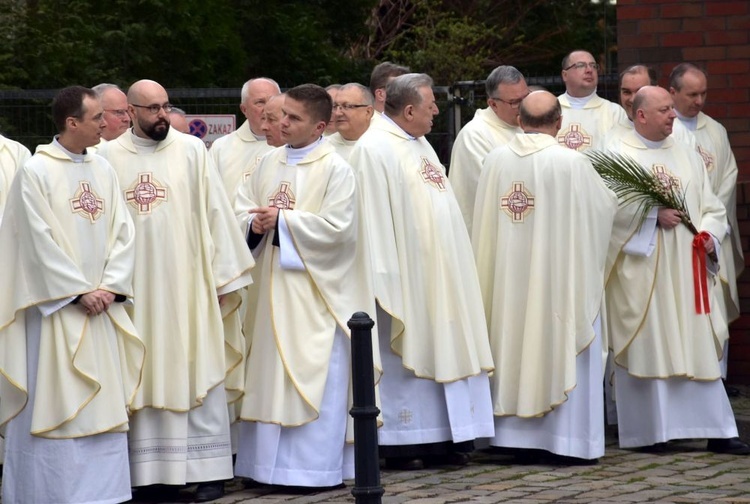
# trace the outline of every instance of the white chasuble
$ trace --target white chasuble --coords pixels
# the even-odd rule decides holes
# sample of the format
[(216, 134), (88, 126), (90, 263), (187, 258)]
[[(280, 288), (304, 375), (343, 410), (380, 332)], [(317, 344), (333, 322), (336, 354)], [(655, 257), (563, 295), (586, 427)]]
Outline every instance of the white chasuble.
[(607, 134), (620, 122), (628, 120), (624, 109), (618, 105), (595, 95), (581, 108), (572, 108), (567, 93), (558, 97), (562, 110), (562, 127), (556, 136), (559, 144), (580, 152), (590, 149), (600, 150), (604, 147)]
[[(295, 165), (287, 162), (287, 149), (277, 149), (265, 156), (257, 169), (239, 190), (234, 210), (242, 228), (247, 229), (250, 209), (262, 206), (275, 206), (280, 209), (279, 229), (283, 221), (289, 240), (280, 242), (282, 247), (293, 247), (301, 264), (287, 269), (282, 262), (283, 251), (272, 243), (275, 230), (268, 233), (255, 251), (257, 257), (256, 282), (251, 289), (258, 300), (251, 326), (246, 323), (246, 333), (250, 328), (245, 395), (242, 402), (241, 419), (293, 427), (313, 422), (318, 418), (323, 397), (335, 332), (339, 329), (348, 337), (351, 333), (346, 323), (355, 312), (364, 311), (374, 317), (374, 301), (364, 240), (360, 238), (362, 231), (357, 209), (355, 180), (351, 169), (327, 141), (323, 141)], [(375, 367), (379, 368), (377, 345), (373, 345)]]
[[(39, 146), (36, 157), (16, 176), (8, 199), (4, 224), (0, 230), (0, 252), (3, 264), (14, 265), (6, 270), (0, 292), (0, 358), (2, 401), (0, 405), (0, 423), (5, 423), (24, 408), (27, 394), (26, 343), (23, 309), (50, 301), (68, 298), (100, 289), (130, 297), (134, 247), (133, 224), (118, 196), (118, 184), (112, 168), (98, 156), (86, 156), (83, 163), (75, 163), (56, 145)], [(103, 432), (127, 430), (127, 408), (133, 406), (143, 364), (144, 347), (121, 303), (114, 303), (102, 316), (88, 316), (82, 307), (70, 304), (42, 319), (37, 400), (31, 428), (33, 435), (51, 438), (81, 437)], [(120, 351), (115, 353), (98, 333), (116, 333)]]
[[(657, 228), (655, 251), (647, 256), (624, 253), (623, 245), (637, 232), (638, 219), (633, 217), (635, 213), (634, 204), (619, 207), (609, 254), (612, 267), (607, 286), (608, 331), (616, 365), (623, 367), (635, 378), (666, 378), (675, 376), (696, 380), (717, 380), (720, 376), (719, 361), (728, 333), (727, 324), (717, 304), (717, 285), (712, 275), (708, 275), (710, 313), (696, 313), (692, 250), (693, 235), (682, 223), (671, 229)], [(660, 178), (663, 184), (674, 185), (684, 192), (686, 207), (697, 230), (710, 232), (718, 241), (723, 239), (727, 228), (726, 213), (721, 201), (714, 195), (702, 162), (697, 153), (684, 148), (669, 137), (657, 148), (649, 148), (632, 132), (609, 146), (613, 150), (631, 157)]]
[[(225, 331), (223, 318), (235, 316), (240, 301), (237, 290), (251, 282), (249, 271), (254, 264), (237, 226), (220, 180), (203, 144), (199, 139), (170, 129), (166, 139), (155, 144), (153, 151), (139, 153), (134, 143), (132, 131), (106, 144), (101, 151), (114, 167), (120, 180), (121, 194), (134, 220), (136, 231), (136, 262), (134, 280), (135, 301), (133, 320), (147, 346), (149, 356), (144, 372), (144, 384), (139, 391), (134, 410), (148, 407), (185, 413), (199, 406), (210, 390), (223, 383), (230, 401), (241, 397), (242, 387), (244, 342), (237, 323), (232, 331)], [(227, 294), (223, 310), (219, 305), (217, 294)]]
[(473, 243), (495, 366), (491, 380), (495, 416), (541, 417), (564, 403), (576, 385), (576, 357), (590, 347), (595, 335), (593, 324), (599, 313), (604, 289), (604, 269), (617, 200), (584, 156), (560, 146), (550, 134), (517, 134), (505, 147), (494, 150), (487, 156), (480, 179), (474, 220)]
[(231, 204), (233, 205), (239, 188), (255, 169), (263, 155), (273, 149), (263, 138), (256, 138), (250, 129), (249, 122), (245, 121), (237, 130), (214, 141), (209, 150), (209, 154), (221, 176), (224, 187)]
[(424, 137), (414, 139), (385, 117), (371, 126), (358, 142), (351, 156), (351, 162), (357, 176), (360, 199), (372, 263), (375, 293), (378, 303), (393, 319), (390, 337), (391, 350), (401, 357), (403, 365), (417, 377), (442, 382), (451, 382), (493, 370), (478, 280), (469, 237), (449, 180), (433, 149)]
[(476, 191), (484, 160), (487, 154), (495, 148), (505, 145), (518, 133), (522, 131), (519, 127), (511, 125), (499, 119), (491, 108), (477, 110), (473, 118), (460, 130), (452, 147), (449, 175), (454, 192), (469, 233), (471, 236)]
[[(695, 148), (703, 160), (712, 189), (724, 205), (730, 230), (722, 242), (719, 275), (723, 288), (723, 306), (725, 306), (727, 322), (733, 322), (740, 314), (739, 295), (737, 289), (737, 279), (744, 269), (744, 260), (736, 212), (736, 195), (738, 170), (736, 161), (730, 145), (726, 129), (718, 122), (701, 112), (696, 118), (696, 128), (692, 132), (696, 144)], [(678, 117), (675, 121), (675, 126), (684, 124)]]

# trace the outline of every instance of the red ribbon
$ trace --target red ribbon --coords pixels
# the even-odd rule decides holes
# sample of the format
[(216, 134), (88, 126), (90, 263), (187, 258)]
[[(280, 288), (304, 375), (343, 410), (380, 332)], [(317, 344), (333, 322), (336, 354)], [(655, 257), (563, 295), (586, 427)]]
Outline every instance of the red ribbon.
[(692, 262), (693, 264), (694, 289), (695, 305), (696, 313), (700, 314), (705, 313), (710, 313), (707, 274), (706, 244), (713, 239), (708, 232), (701, 232), (695, 236), (692, 244), (693, 252)]

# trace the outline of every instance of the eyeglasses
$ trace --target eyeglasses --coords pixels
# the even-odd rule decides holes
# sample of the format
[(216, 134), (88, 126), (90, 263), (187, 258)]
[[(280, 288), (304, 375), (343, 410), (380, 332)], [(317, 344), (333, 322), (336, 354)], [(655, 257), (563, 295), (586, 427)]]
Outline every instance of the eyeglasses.
[(168, 103), (161, 105), (155, 104), (146, 106), (134, 104), (129, 104), (135, 107), (147, 109), (151, 114), (155, 115), (159, 113), (160, 109), (163, 109), (166, 113), (170, 113), (174, 107), (173, 105)]
[(597, 70), (597, 72), (600, 68), (600, 64), (593, 62), (588, 63), (584, 62), (578, 62), (568, 67), (563, 69), (564, 70), (576, 69), (577, 70), (583, 70), (587, 67), (593, 70)]
[(350, 111), (359, 108), (368, 107), (371, 105), (363, 104), (342, 104), (334, 103), (332, 107), (334, 111), (339, 108), (346, 111)]
[(105, 112), (108, 112), (113, 114), (118, 117), (126, 117), (128, 116), (127, 109), (104, 109)]
[(528, 96), (528, 92), (527, 95), (524, 96), (518, 99), (508, 101), (498, 97), (491, 97), (489, 98), (506, 104), (512, 108), (516, 108), (520, 107), (521, 102)]

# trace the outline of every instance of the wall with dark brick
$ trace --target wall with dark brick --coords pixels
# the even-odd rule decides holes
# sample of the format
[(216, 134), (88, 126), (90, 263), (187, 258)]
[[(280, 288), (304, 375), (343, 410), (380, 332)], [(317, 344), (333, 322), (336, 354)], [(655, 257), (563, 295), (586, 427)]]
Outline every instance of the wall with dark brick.
[[(715, 118), (727, 128), (739, 169), (737, 200), (737, 209), (746, 265), (750, 265), (750, 1), (690, 0), (617, 0), (618, 59), (621, 69), (636, 63), (649, 64), (657, 69), (660, 75), (660, 84), (666, 87), (668, 74), (677, 63), (689, 61), (705, 68), (708, 73), (709, 92), (705, 112)], [(739, 281), (742, 317), (730, 326), (730, 357), (728, 382), (750, 384), (750, 267), (746, 268)]]

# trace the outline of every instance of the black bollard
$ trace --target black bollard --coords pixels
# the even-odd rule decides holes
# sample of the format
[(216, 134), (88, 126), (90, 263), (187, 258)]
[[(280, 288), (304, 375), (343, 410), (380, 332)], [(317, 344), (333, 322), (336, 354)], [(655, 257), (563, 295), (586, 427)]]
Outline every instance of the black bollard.
[(375, 323), (366, 312), (356, 312), (346, 325), (351, 329), (352, 359), (353, 406), (349, 412), (354, 420), (355, 480), (355, 485), (351, 492), (358, 504), (380, 503), (384, 490), (380, 482), (377, 424), (377, 417), (380, 411), (375, 404), (375, 396), (371, 333)]

